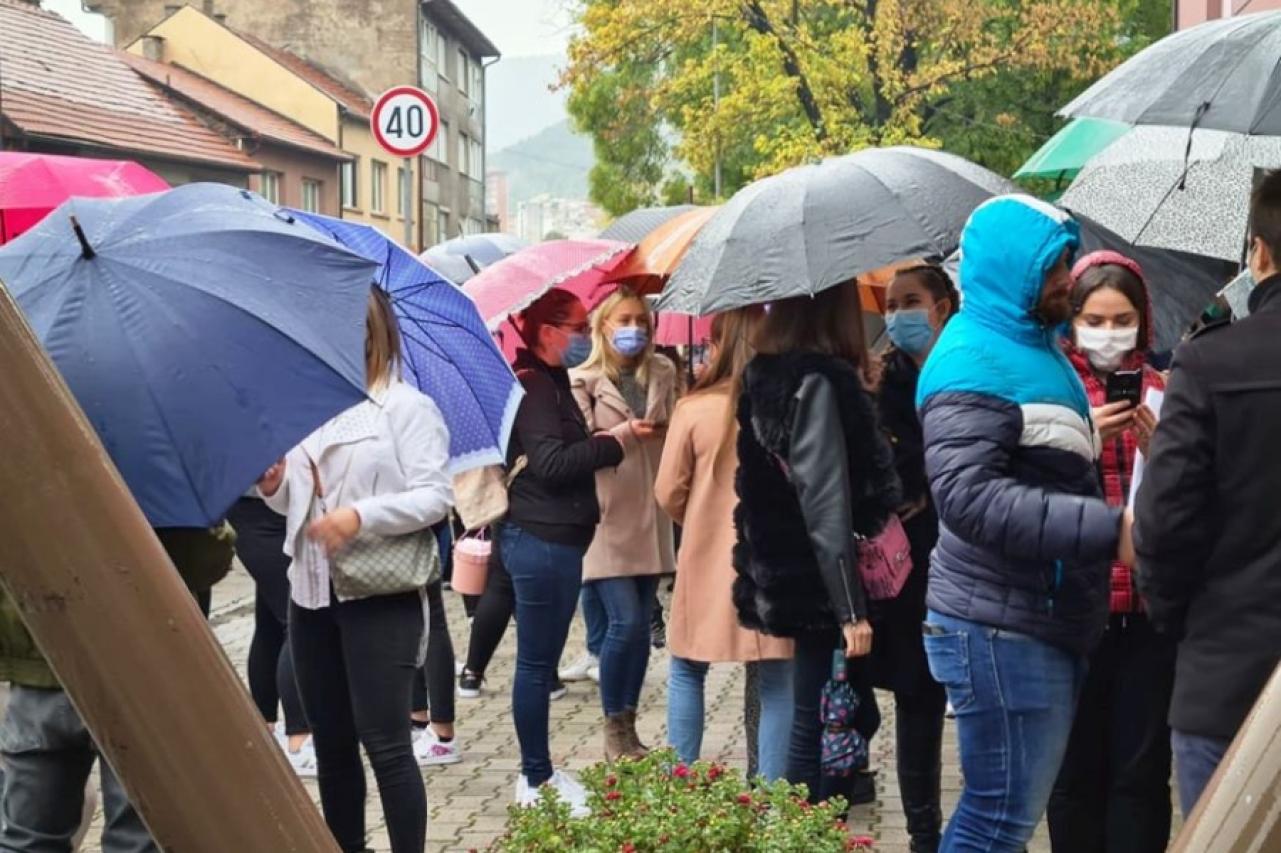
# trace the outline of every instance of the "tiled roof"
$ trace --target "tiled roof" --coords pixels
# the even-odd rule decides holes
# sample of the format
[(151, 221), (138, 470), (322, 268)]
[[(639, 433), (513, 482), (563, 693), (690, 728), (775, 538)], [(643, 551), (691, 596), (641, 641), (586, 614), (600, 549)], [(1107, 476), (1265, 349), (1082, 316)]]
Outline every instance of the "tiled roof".
[(258, 103), (229, 90), (209, 79), (180, 66), (157, 62), (120, 50), (117, 55), (141, 74), (159, 86), (206, 109), (238, 127), (271, 141), (340, 159), (352, 159), (323, 137)]
[(261, 166), (227, 140), (170, 101), (116, 57), (112, 50), (89, 39), (64, 19), (23, 0), (0, 0), (0, 55), (4, 55), (0, 85), (0, 108), (4, 117), (26, 134), (186, 161), (202, 162), (256, 173)]
[(335, 78), (331, 73), (285, 49), (276, 47), (252, 35), (236, 30), (232, 30), (242, 39), (321, 91), (358, 118), (368, 119), (373, 107), (372, 101), (363, 94)]

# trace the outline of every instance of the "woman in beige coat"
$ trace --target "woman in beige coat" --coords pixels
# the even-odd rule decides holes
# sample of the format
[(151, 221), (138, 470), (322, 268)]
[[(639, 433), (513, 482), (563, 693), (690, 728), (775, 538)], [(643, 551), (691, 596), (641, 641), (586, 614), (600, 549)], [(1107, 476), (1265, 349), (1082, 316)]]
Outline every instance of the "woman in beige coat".
[[(654, 352), (652, 316), (643, 300), (623, 288), (605, 300), (592, 317), (593, 350), (584, 366), (571, 372), (571, 387), (592, 432), (608, 432), (623, 442), (627, 453), (621, 466), (597, 472), (597, 491), (602, 517), (584, 561), (583, 580), (586, 593), (596, 595), (608, 618), (600, 655), (600, 689), (605, 719), (605, 752), (609, 761), (622, 755), (642, 756), (645, 750), (635, 732), (636, 712), (650, 653), (650, 616), (659, 577), (675, 570), (672, 524), (655, 503), (653, 486), (662, 452), (664, 429), (676, 402), (677, 374), (674, 364)], [(645, 434), (637, 435), (636, 422)]]
[(731, 561), (735, 538), (734, 521), (737, 429), (732, 401), (737, 399), (736, 384), (752, 353), (748, 340), (756, 312), (746, 309), (718, 316), (713, 324), (713, 359), (689, 396), (676, 406), (655, 487), (658, 503), (684, 530), (668, 637), (671, 655), (668, 690), (668, 738), (684, 762), (698, 760), (704, 728), (704, 683), (710, 662), (757, 662), (761, 713), (757, 767), (768, 782), (785, 776), (792, 718), (791, 640), (768, 636), (740, 627), (730, 591), (736, 574)]

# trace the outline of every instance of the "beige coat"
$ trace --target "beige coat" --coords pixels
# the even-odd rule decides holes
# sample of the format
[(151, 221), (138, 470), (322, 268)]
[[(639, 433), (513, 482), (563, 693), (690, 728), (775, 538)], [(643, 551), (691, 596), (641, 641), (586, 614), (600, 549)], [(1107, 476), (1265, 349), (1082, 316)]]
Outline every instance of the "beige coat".
[(674, 407), (677, 390), (677, 370), (667, 358), (655, 354), (648, 375), (647, 412), (634, 414), (615, 385), (600, 370), (575, 370), (570, 373), (572, 390), (591, 432), (609, 431), (624, 443), (625, 457), (619, 467), (597, 471), (596, 478), (601, 518), (592, 543), (584, 558), (583, 581), (618, 577), (669, 574), (675, 571), (673, 531), (670, 519), (660, 511), (654, 499), (654, 483), (663, 447), (662, 434), (642, 441), (631, 432), (629, 421), (642, 418), (666, 424)]
[(671, 423), (655, 487), (657, 501), (676, 523), (682, 524), (682, 540), (671, 615), (667, 629), (668, 646), (674, 656), (702, 662), (739, 662), (792, 658), (793, 646), (789, 639), (770, 637), (740, 626), (732, 599), (732, 585), (736, 577), (731, 558), (736, 539), (733, 514), (737, 501), (734, 485), (738, 457), (730, 447), (716, 466), (716, 455), (731, 405), (728, 390), (698, 394), (680, 401)]

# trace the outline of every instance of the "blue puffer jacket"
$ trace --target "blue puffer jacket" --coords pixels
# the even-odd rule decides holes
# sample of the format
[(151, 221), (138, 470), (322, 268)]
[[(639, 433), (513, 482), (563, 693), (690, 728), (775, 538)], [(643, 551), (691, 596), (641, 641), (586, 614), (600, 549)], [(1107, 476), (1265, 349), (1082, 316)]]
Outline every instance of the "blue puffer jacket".
[(940, 518), (940, 540), (932, 556), (927, 595), (928, 608), (947, 615), (1032, 636), (1075, 652), (1086, 653), (1100, 636), (1107, 618), (1109, 567), (1117, 546), (1121, 512), (1102, 501), (1095, 464), (1098, 445), (1085, 391), (1058, 344), (1057, 335), (1033, 314), (1047, 275), (1065, 250), (1074, 252), (1079, 242), (1076, 224), (1060, 210), (1027, 196), (1004, 196), (985, 203), (972, 214), (961, 239), (961, 312), (949, 323), (926, 363), (918, 387), (917, 404), (923, 421), (927, 472)]

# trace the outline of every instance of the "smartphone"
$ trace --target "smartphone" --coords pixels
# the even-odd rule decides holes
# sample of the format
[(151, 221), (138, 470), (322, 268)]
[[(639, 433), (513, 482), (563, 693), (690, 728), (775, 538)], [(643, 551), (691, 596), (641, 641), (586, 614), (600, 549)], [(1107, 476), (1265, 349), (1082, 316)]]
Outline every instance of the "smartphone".
[(1143, 380), (1142, 371), (1138, 370), (1130, 371), (1117, 371), (1109, 375), (1106, 385), (1106, 402), (1110, 404), (1124, 401), (1130, 403), (1131, 407), (1137, 408), (1141, 402)]

